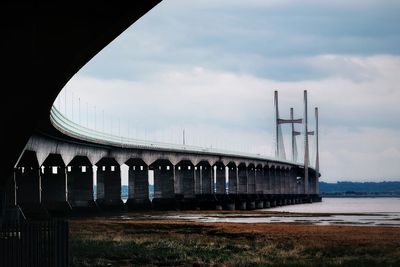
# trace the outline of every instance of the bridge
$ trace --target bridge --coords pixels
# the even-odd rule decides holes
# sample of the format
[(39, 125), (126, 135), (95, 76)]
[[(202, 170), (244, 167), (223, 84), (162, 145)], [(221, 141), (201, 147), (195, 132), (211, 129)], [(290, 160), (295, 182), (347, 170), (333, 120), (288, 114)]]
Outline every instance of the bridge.
[[(176, 144), (128, 138), (106, 133), (83, 126), (69, 119), (53, 106), (50, 112), (48, 123), (42, 125), (30, 138), (14, 171), (14, 185), (15, 205), (21, 208), (24, 215), (32, 217), (48, 213), (54, 215), (77, 211), (159, 209), (163, 210), (186, 209), (221, 209), (234, 210), (259, 209), (282, 205), (319, 201), (318, 182), (319, 173), (315, 168), (305, 167), (305, 163), (300, 163), (290, 160), (282, 159), (283, 152), (280, 125), (286, 123), (303, 123), (303, 119), (279, 119), (277, 93), (276, 91), (277, 152), (276, 157), (182, 144)], [(128, 182), (129, 196), (125, 205), (121, 198), (121, 167), (125, 163), (128, 167)], [(154, 173), (154, 199), (149, 198), (149, 170)], [(93, 192), (94, 175), (97, 179), (96, 192)], [(295, 136), (301, 132), (291, 131)]]
[[(2, 122), (5, 127), (1, 132), (2, 149), (5, 156), (0, 167), (0, 199), (2, 217), (10, 217), (20, 207), (25, 215), (33, 215), (39, 210), (55, 214), (78, 209), (121, 209), (126, 208), (121, 199), (121, 164), (129, 165), (129, 198), (126, 205), (129, 209), (155, 208), (160, 209), (180, 208), (185, 209), (201, 208), (236, 209), (249, 209), (319, 200), (318, 191), (319, 169), (309, 167), (307, 143), (304, 164), (282, 158), (281, 134), (280, 125), (284, 123), (296, 123), (295, 119), (283, 120), (277, 115), (277, 154), (275, 158), (215, 149), (126, 139), (87, 129), (69, 120), (52, 106), (57, 95), (72, 76), (97, 53), (133, 23), (160, 1), (150, 1), (130, 3), (101, 1), (80, 3), (77, 9), (71, 1), (55, 3), (39, 3), (35, 5), (21, 3), (4, 5), (2, 19), (2, 28), (7, 36), (2, 51), (3, 64), (7, 67), (1, 75), (3, 82), (11, 86), (2, 101), (1, 110)], [(148, 170), (154, 171), (155, 197), (151, 202), (148, 193)], [(96, 200), (93, 196), (93, 165), (97, 166)], [(306, 128), (305, 141), (311, 133)]]

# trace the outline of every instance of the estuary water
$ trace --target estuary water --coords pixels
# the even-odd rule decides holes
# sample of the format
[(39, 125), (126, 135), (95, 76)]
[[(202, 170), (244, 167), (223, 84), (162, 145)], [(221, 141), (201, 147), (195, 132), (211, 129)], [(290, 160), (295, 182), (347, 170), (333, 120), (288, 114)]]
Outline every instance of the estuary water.
[(400, 227), (400, 198), (323, 198), (322, 202), (318, 203), (294, 205), (284, 206), (254, 211), (250, 213), (246, 212), (240, 213), (207, 213), (187, 214), (178, 214), (166, 217), (177, 220), (185, 220), (207, 222), (255, 223), (300, 223), (318, 225), (336, 225), (369, 226), (381, 226)]
[(388, 197), (373, 197), (369, 198), (365, 197), (359, 198), (326, 198), (326, 197), (321, 200), (323, 201), (317, 203), (297, 205), (293, 205), (277, 207), (268, 209), (270, 211), (292, 212), (309, 213), (400, 213), (400, 198)]

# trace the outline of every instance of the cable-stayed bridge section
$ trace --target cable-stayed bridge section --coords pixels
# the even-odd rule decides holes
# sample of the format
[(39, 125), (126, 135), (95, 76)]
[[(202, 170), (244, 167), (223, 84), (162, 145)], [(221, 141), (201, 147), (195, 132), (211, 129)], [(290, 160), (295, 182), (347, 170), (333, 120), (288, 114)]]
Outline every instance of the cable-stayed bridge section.
[[(146, 141), (107, 134), (84, 127), (68, 119), (53, 106), (50, 116), (50, 123), (41, 127), (29, 140), (15, 170), (15, 203), (19, 205), (26, 216), (35, 216), (39, 213), (64, 214), (69, 211), (86, 210), (161, 209), (251, 209), (316, 201), (320, 200), (317, 184), (319, 175), (312, 167), (307, 170), (312, 180), (307, 187), (304, 178), (304, 166), (300, 163), (247, 153), (243, 153), (213, 148)], [(121, 199), (121, 167), (124, 163), (129, 166), (128, 179), (129, 197), (125, 205)], [(153, 171), (154, 179), (154, 199), (149, 199), (149, 171)], [(96, 192), (93, 192), (94, 176), (97, 180)]]

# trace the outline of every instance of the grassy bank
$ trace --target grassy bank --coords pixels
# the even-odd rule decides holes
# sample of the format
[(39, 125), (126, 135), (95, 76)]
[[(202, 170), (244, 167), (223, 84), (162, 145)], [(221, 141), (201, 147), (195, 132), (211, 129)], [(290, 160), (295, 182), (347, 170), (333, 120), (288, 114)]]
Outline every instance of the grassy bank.
[(222, 223), (197, 223), (165, 220), (161, 219), (151, 220), (141, 218), (136, 220), (125, 220), (100, 218), (92, 219), (71, 219), (71, 247), (73, 266), (229, 266), (382, 266), (400, 266), (400, 228), (385, 227), (316, 226), (297, 224), (244, 224)]

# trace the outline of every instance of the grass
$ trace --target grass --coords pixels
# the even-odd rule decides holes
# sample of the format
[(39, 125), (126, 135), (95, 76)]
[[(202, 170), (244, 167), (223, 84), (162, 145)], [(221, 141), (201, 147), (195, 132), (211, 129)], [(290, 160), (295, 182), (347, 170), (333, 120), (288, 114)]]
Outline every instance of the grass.
[(94, 219), (72, 219), (70, 224), (71, 238), (71, 249), (73, 266), (275, 266), (299, 266), (309, 267), (318, 266), (325, 267), (346, 266), (353, 267), (388, 266), (400, 266), (400, 229), (388, 227), (319, 226), (296, 224), (244, 224), (222, 223), (200, 223), (165, 220), (121, 220), (102, 218)]

